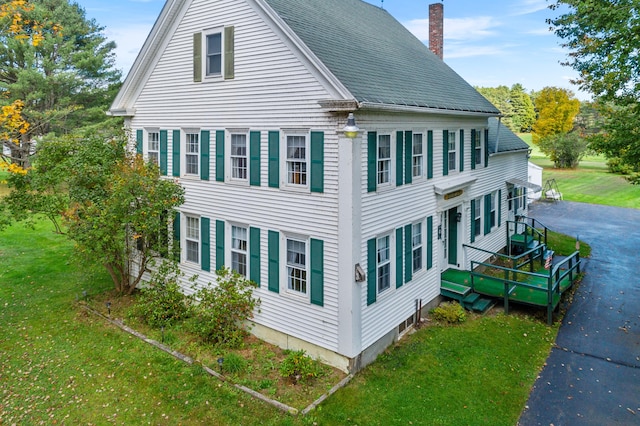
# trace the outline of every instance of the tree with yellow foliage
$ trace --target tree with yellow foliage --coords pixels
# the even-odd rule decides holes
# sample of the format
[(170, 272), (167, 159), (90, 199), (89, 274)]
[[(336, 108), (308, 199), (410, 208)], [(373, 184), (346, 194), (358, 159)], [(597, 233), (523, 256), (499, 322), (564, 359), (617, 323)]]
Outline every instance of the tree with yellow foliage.
[(11, 0), (2, 2), (0, 6), (0, 105), (2, 112), (0, 119), (0, 166), (22, 174), (30, 165), (37, 141), (47, 134), (66, 134), (78, 128), (106, 120), (105, 112), (120, 84), (121, 73), (113, 68), (115, 43), (107, 41), (102, 33), (103, 29), (92, 20), (86, 20), (84, 9), (68, 0)]

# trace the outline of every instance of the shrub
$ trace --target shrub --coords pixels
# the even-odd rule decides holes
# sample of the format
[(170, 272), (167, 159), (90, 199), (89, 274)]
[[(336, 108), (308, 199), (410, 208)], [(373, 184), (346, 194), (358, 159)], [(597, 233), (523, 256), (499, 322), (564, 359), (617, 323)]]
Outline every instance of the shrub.
[(192, 324), (193, 331), (206, 341), (224, 347), (239, 347), (247, 333), (244, 327), (244, 322), (253, 316), (253, 311), (259, 304), (259, 299), (253, 297), (252, 292), (256, 284), (237, 273), (227, 268), (216, 271), (217, 281), (215, 286), (208, 286), (200, 289), (195, 293), (195, 297), (198, 302), (194, 303), (193, 310), (194, 317)]
[(181, 274), (176, 263), (169, 261), (163, 261), (155, 273), (153, 273), (148, 287), (141, 289), (139, 298), (132, 310), (132, 315), (136, 316), (143, 322), (152, 327), (158, 328), (167, 326), (177, 321), (185, 319), (189, 314), (189, 306), (188, 299), (182, 292), (178, 282), (179, 278)]
[(290, 379), (294, 384), (300, 382), (305, 383), (326, 374), (326, 368), (322, 364), (306, 355), (305, 350), (299, 350), (297, 351), (288, 351), (286, 358), (281, 363), (279, 370), (281, 376)]
[(459, 303), (455, 302), (444, 302), (430, 312), (433, 318), (438, 321), (449, 323), (463, 323), (466, 319), (466, 311)]
[(628, 175), (633, 172), (633, 167), (628, 164), (624, 163), (623, 160), (617, 157), (607, 159), (607, 166), (610, 172), (617, 174)]

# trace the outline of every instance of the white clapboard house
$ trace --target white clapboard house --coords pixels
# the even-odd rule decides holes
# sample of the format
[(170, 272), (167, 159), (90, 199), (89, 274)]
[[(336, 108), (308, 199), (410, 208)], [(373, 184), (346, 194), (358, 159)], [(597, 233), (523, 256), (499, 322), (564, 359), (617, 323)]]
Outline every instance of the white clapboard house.
[[(184, 186), (187, 198), (176, 216), (174, 229), (181, 246), (181, 267), (188, 277), (197, 273), (199, 285), (215, 284), (215, 270), (225, 264), (259, 284), (255, 294), (262, 300), (253, 331), (257, 336), (286, 348), (300, 349), (344, 370), (356, 371), (369, 362), (415, 321), (416, 306), (431, 307), (440, 297), (440, 273), (449, 268), (466, 269), (480, 252), (465, 250), (463, 243), (498, 252), (506, 245), (505, 221), (526, 208), (527, 146), (498, 122), (499, 111), (382, 8), (357, 0), (167, 0), (109, 113), (124, 118), (139, 153), (159, 164), (163, 174)], [(343, 132), (350, 112), (359, 130), (355, 135)]]

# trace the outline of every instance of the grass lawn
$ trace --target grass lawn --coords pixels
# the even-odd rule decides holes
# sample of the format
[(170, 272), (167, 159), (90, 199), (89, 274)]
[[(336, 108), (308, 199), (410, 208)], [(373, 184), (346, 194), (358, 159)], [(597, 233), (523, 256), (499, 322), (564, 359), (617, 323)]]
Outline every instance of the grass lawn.
[(35, 231), (17, 225), (0, 232), (0, 336), (0, 424), (51, 424), (55, 423), (130, 424), (284, 425), (403, 424), (473, 424), (514, 425), (526, 401), (530, 389), (548, 354), (558, 327), (547, 327), (542, 321), (516, 316), (477, 317), (460, 326), (429, 326), (421, 329), (382, 355), (378, 361), (364, 371), (307, 417), (294, 417), (253, 399), (229, 385), (207, 375), (198, 366), (189, 366), (85, 312), (75, 301), (85, 292), (95, 297), (111, 289), (111, 282), (101, 269), (87, 270), (74, 260), (71, 244), (62, 236), (54, 234), (48, 222), (37, 222)]
[(609, 173), (606, 164), (606, 159), (601, 156), (585, 156), (577, 169), (555, 169), (552, 162), (531, 142), (531, 134), (518, 134), (532, 148), (531, 161), (539, 166), (543, 167), (543, 187), (547, 180), (555, 179), (559, 190), (563, 195), (563, 200), (622, 207), (635, 208), (640, 208), (640, 185), (632, 185), (619, 175)]

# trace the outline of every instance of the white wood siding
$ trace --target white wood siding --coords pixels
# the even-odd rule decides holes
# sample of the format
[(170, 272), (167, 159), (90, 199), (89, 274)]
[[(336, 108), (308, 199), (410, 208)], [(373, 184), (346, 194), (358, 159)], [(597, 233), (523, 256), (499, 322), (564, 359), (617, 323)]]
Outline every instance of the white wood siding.
[[(168, 131), (168, 175), (172, 175), (173, 165), (172, 156), (173, 130), (188, 129), (209, 130), (211, 134), (210, 151), (210, 181), (203, 181), (195, 177), (184, 177), (184, 163), (181, 169), (183, 176), (179, 180), (186, 190), (186, 203), (179, 209), (184, 213), (211, 218), (211, 271), (216, 270), (215, 220), (224, 220), (259, 228), (261, 233), (261, 286), (254, 294), (261, 299), (260, 312), (256, 314), (255, 322), (331, 350), (336, 350), (338, 337), (337, 322), (337, 138), (334, 121), (319, 108), (317, 101), (331, 97), (315, 74), (303, 63), (245, 1), (193, 1), (135, 103), (136, 114), (131, 123), (133, 129), (157, 127)], [(268, 130), (280, 130), (280, 147), (283, 143), (283, 129), (301, 129), (324, 132), (324, 194), (268, 187)], [(315, 306), (305, 299), (286, 293), (285, 259), (281, 255), (280, 294), (268, 291), (268, 230), (322, 240), (324, 244), (324, 307)], [(215, 181), (215, 131), (236, 128), (261, 131), (261, 187)], [(193, 33), (221, 26), (235, 26), (235, 78), (231, 80), (207, 80), (204, 76), (202, 83), (193, 83)], [(197, 265), (185, 263), (181, 266), (187, 277), (197, 274), (199, 287), (215, 281), (214, 273), (203, 272)], [(185, 292), (193, 291), (185, 282)], [(181, 153), (184, 157), (184, 139)]]

